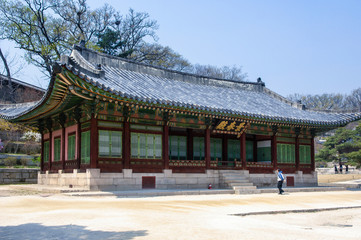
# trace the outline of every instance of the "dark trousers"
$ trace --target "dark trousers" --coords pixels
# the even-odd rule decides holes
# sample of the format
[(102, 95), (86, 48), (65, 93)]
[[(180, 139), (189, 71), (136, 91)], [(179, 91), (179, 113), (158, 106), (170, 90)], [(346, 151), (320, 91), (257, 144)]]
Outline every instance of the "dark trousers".
[(278, 187), (280, 195), (281, 194), (284, 192), (282, 188), (283, 183), (283, 179), (282, 181), (278, 181), (277, 187)]

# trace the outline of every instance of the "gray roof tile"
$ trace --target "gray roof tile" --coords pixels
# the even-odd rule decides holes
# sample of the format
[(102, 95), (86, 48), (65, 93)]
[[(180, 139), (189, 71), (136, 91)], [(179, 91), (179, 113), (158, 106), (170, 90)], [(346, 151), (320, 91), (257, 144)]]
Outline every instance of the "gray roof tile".
[[(303, 123), (329, 125), (342, 125), (361, 118), (361, 113), (348, 113), (344, 114), (328, 113), (304, 110), (294, 106), (298, 105), (289, 101), (264, 87), (263, 83), (242, 82), (220, 79), (216, 79), (163, 69), (95, 52), (85, 48), (76, 47), (65, 63), (65, 66), (86, 81), (106, 91), (114, 93), (120, 96), (151, 103), (161, 103), (173, 106), (177, 106), (210, 111), (217, 113), (226, 113), (259, 118), (271, 121), (285, 121), (295, 123)], [(24, 106), (0, 109), (0, 114), (10, 118), (31, 110), (36, 104)], [(97, 69), (97, 64), (102, 64), (102, 70)]]

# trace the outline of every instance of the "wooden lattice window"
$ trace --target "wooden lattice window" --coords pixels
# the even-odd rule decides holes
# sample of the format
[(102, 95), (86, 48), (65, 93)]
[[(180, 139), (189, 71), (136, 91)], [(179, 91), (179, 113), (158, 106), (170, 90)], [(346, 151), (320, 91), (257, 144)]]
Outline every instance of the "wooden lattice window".
[(67, 153), (67, 160), (72, 160), (76, 159), (75, 153), (76, 145), (76, 135), (74, 134), (70, 135), (68, 135)]
[(205, 156), (204, 158), (205, 151), (204, 146), (204, 137), (194, 137), (193, 140), (193, 159), (196, 160), (204, 160)]
[(247, 162), (253, 162), (254, 160), (254, 141), (246, 141), (246, 158)]
[(227, 147), (228, 149), (228, 161), (234, 161), (236, 159), (238, 162), (240, 159), (240, 154), (241, 150), (240, 145), (240, 141), (238, 140), (228, 139)]
[(210, 141), (211, 156), (211, 160), (214, 160), (219, 159), (217, 160), (222, 161), (222, 139), (218, 138), (211, 138)]
[(61, 159), (61, 138), (59, 137), (57, 138), (55, 138), (54, 141), (54, 156), (53, 160), (54, 162), (62, 160)]
[(100, 130), (99, 133), (99, 157), (106, 157), (121, 158), (122, 154), (122, 133), (123, 132), (119, 131)]
[(154, 134), (136, 133), (132, 132), (134, 133), (131, 133), (131, 156), (132, 158), (141, 159), (161, 159), (162, 157), (162, 135), (158, 134)]
[(272, 161), (271, 152), (271, 140), (264, 140), (262, 141), (257, 141), (257, 162), (270, 162)]
[(81, 133), (81, 163), (84, 164), (89, 164), (90, 162), (90, 131), (86, 131)]
[(311, 162), (311, 146), (309, 145), (299, 145), (299, 155), (300, 163), (303, 164), (310, 164)]
[(50, 143), (49, 141), (45, 141), (44, 143), (43, 150), (43, 159), (44, 163), (47, 162), (49, 162), (49, 151)]
[(293, 144), (279, 144), (278, 142), (277, 147), (277, 159), (278, 163), (295, 163), (295, 145)]
[(169, 136), (169, 159), (174, 160), (186, 160), (187, 158), (187, 137), (183, 136)]

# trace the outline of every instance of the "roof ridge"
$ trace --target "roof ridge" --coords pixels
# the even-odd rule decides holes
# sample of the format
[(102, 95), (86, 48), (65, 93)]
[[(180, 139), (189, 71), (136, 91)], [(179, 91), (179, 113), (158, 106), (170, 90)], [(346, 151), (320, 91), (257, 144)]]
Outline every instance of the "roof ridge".
[[(124, 68), (124, 69), (142, 73), (152, 75), (156, 75), (166, 77), (170, 79), (191, 78), (195, 78), (203, 80), (208, 80), (229, 83), (237, 84), (242, 85), (249, 85), (259, 87), (264, 87), (264, 82), (260, 81), (261, 82), (240, 81), (229, 79), (219, 78), (200, 75), (174, 70), (173, 70), (136, 61), (103, 53), (87, 48), (81, 45), (73, 45), (73, 51), (79, 52), (76, 54), (70, 54), (76, 57), (81, 56), (78, 60), (84, 60), (94, 66), (86, 66), (85, 62), (85, 69), (89, 71), (91, 68), (95, 70), (100, 71), (102, 65), (119, 68), (120, 67)], [(94, 68), (95, 65), (98, 69), (98, 70)], [(174, 77), (177, 75), (179, 77)], [(97, 74), (96, 72), (93, 73)]]
[(283, 102), (290, 105), (291, 106), (297, 108), (301, 110), (307, 110), (304, 104), (292, 101), (273, 91), (265, 87), (264, 90), (264, 92), (270, 96)]

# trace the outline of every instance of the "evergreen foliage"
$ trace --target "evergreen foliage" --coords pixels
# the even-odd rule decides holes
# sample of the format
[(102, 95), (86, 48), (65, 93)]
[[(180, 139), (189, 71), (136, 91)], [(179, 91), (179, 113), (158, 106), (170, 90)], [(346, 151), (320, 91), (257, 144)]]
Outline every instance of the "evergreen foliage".
[(316, 156), (316, 161), (321, 161), (325, 160), (329, 162), (335, 161), (346, 162), (350, 164), (354, 164), (361, 168), (361, 123), (353, 130), (345, 128), (340, 128), (336, 130), (335, 135), (328, 137), (326, 141), (323, 145), (323, 147), (320, 151)]

